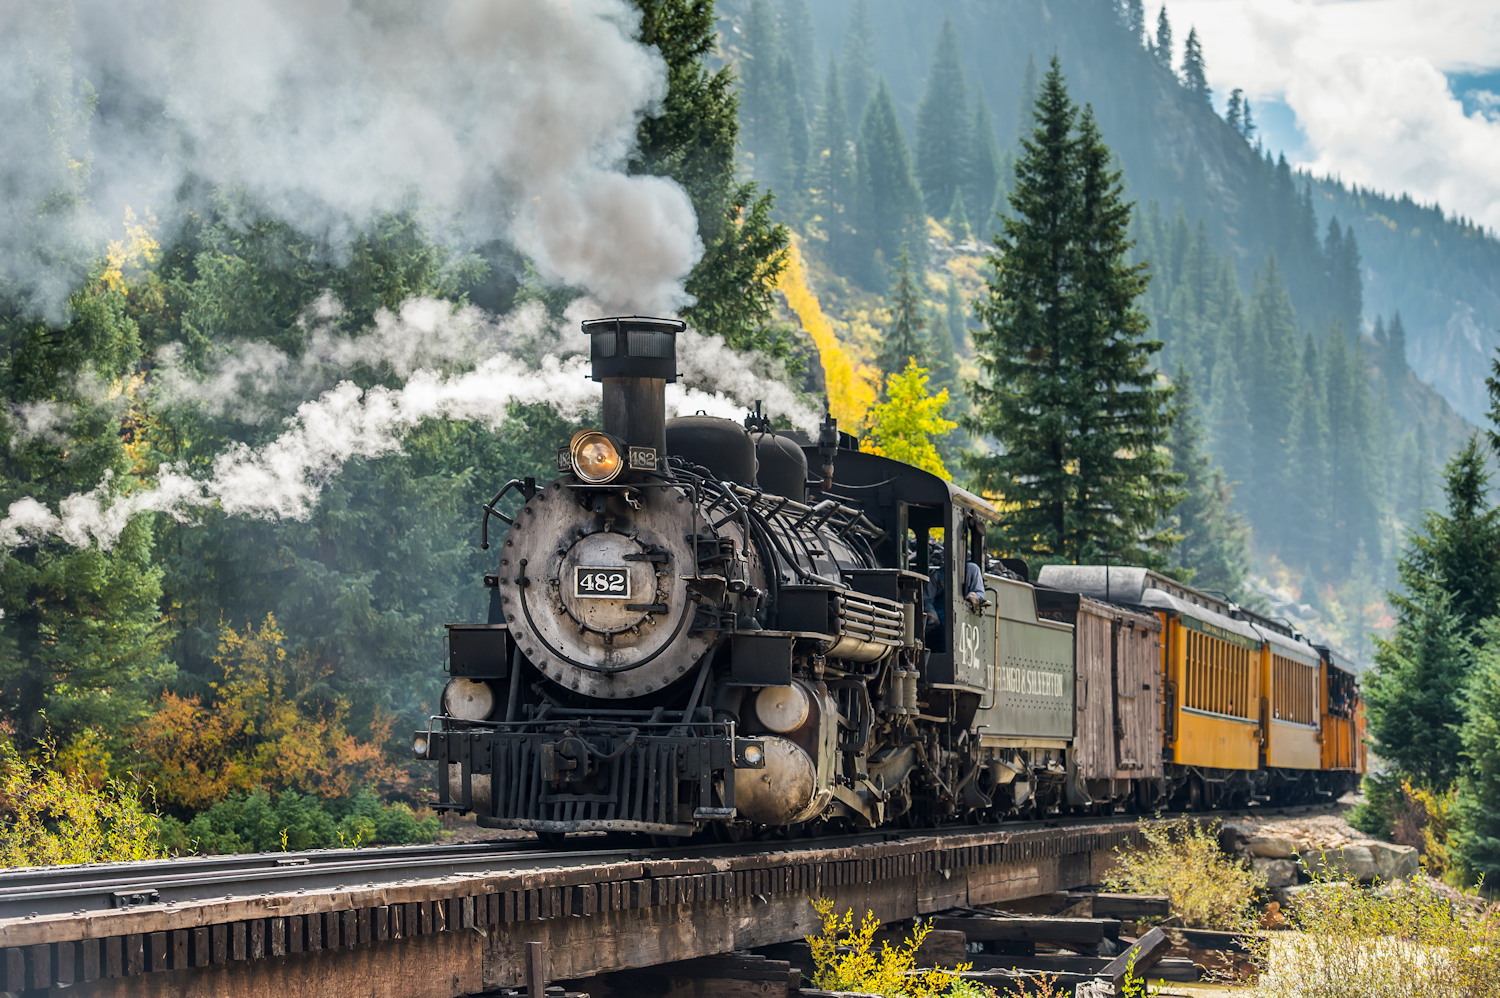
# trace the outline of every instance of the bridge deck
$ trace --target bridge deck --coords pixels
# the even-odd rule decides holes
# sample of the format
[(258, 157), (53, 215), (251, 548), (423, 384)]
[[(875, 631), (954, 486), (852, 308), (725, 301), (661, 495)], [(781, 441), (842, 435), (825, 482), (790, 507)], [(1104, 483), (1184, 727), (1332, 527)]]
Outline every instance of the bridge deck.
[(817, 930), (809, 898), (828, 895), (841, 909), (873, 910), (885, 923), (963, 905), (990, 903), (1097, 883), (1117, 847), (1137, 840), (1137, 819), (1116, 818), (970, 829), (871, 834), (840, 839), (663, 850), (660, 858), (570, 861), (564, 852), (555, 867), (471, 872), (404, 880), (400, 856), (383, 875), (364, 871), (364, 885), (278, 890), (274, 883), (261, 883), (262, 894), (0, 919), (0, 991), (89, 995), (171, 995), (274, 996), (344, 992), (402, 998), (441, 998), (525, 983), (527, 942), (542, 943), (548, 980), (569, 980), (795, 940)]

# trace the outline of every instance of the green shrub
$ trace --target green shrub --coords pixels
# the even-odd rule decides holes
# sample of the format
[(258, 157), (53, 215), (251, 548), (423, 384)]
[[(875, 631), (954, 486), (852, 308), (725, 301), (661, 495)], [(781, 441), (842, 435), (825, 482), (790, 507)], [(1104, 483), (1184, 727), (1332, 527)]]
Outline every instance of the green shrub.
[(110, 862), (162, 858), (165, 854), (159, 834), (160, 817), (143, 796), (142, 788), (135, 782), (100, 778), (80, 769), (65, 772), (53, 767), (57, 760), (49, 754), (39, 758), (24, 758), (6, 741), (0, 738), (0, 867)]
[(871, 910), (856, 924), (852, 908), (840, 916), (831, 898), (815, 897), (810, 901), (820, 920), (821, 932), (807, 937), (815, 967), (813, 986), (820, 989), (880, 995), (890, 998), (977, 998), (994, 995), (992, 990), (962, 979), (959, 975), (971, 968), (972, 964), (963, 964), (951, 971), (936, 969), (918, 970), (917, 952), (931, 929), (931, 924), (917, 923), (908, 937), (895, 947), (884, 941), (875, 949), (875, 937), (882, 924)]
[(298, 850), (386, 844), (426, 843), (436, 841), (441, 827), (435, 815), (419, 819), (405, 803), (384, 804), (374, 792), (366, 789), (351, 797), (324, 802), (288, 789), (274, 798), (261, 789), (246, 796), (226, 798), (185, 823), (168, 818), (163, 820), (163, 839), (178, 851), (219, 854)]
[(1187, 926), (1229, 930), (1243, 929), (1254, 925), (1253, 906), (1258, 895), (1266, 889), (1265, 880), (1242, 861), (1233, 860), (1219, 849), (1218, 838), (1219, 822), (1201, 823), (1188, 818), (1169, 822), (1148, 824), (1143, 830), (1144, 844), (1117, 851), (1117, 863), (1104, 883), (1108, 890), (1167, 895), (1173, 914), (1181, 916)]
[(1384, 839), (1391, 839), (1399, 813), (1406, 805), (1406, 798), (1402, 788), (1402, 779), (1398, 774), (1368, 774), (1362, 779), (1361, 790), (1365, 799), (1348, 811), (1346, 821), (1353, 827), (1369, 835)]

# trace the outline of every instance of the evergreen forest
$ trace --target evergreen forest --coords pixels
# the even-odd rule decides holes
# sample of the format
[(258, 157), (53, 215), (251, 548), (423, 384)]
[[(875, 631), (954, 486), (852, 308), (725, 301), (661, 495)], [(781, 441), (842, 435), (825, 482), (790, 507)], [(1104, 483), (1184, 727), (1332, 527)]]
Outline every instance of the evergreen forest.
[[(745, 130), (742, 168), (777, 193), (776, 213), (800, 243), (821, 312), (876, 385), (915, 355), (950, 395), (949, 415), (959, 419), (973, 401), (963, 387), (981, 365), (985, 255), (1012, 212), (1016, 169), (1049, 60), (1055, 55), (1073, 99), (1089, 110), (1121, 176), (1130, 212), (1130, 259), (1146, 265), (1141, 309), (1160, 348), (1152, 369), (1181, 392), (1173, 455), (1189, 496), (1167, 519), (1183, 540), (1166, 562), (1201, 585), (1287, 617), (1368, 657), (1371, 633), (1393, 621), (1383, 599), (1403, 537), (1438, 498), (1439, 468), (1483, 415), (1483, 358), (1452, 349), (1454, 323), (1437, 301), (1460, 302), (1463, 320), (1493, 327), (1500, 319), (1487, 278), (1498, 243), (1485, 232), (1439, 209), (1299, 173), (1259, 141), (1252, 104), (1239, 91), (1215, 96), (1205, 80), (1206, 53), (1189, 25), (1173, 25), (1170, 12), (1127, 0), (920, 6), (878, 1), (734, 0), (720, 5), (726, 60), (738, 70)], [(950, 465), (968, 448), (991, 444), (970, 425), (943, 440)], [(793, 305), (782, 314), (791, 325), (809, 327), (807, 309)]]

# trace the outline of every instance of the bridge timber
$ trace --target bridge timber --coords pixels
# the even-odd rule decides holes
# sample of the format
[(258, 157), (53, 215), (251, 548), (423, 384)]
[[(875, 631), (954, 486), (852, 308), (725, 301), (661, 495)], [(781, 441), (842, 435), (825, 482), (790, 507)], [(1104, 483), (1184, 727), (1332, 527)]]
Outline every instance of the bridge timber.
[(508, 869), (506, 853), (493, 855), (492, 868), (425, 876), (409, 867), (410, 849), (380, 872), (361, 871), (361, 885), (280, 887), (273, 881), (257, 884), (258, 893), (0, 918), (0, 991), (15, 995), (206, 996), (285, 998), (289, 994), (354, 994), (400, 998), (449, 998), (527, 984), (528, 948), (548, 981), (568, 981), (792, 941), (817, 931), (810, 898), (829, 896), (840, 910), (873, 911), (885, 923), (963, 906), (989, 904), (1099, 883), (1117, 848), (1139, 841), (1139, 818), (1100, 818), (960, 829), (870, 833), (836, 839), (687, 847), (605, 854), (557, 852), (555, 862)]

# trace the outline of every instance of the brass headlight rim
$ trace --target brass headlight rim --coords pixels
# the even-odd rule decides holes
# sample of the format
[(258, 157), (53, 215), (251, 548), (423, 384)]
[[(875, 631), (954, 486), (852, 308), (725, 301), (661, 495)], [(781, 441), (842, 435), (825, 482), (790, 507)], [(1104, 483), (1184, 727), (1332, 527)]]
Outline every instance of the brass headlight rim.
[[(587, 485), (606, 485), (617, 479), (625, 468), (620, 442), (604, 431), (596, 429), (584, 429), (575, 433), (569, 445), (569, 453), (573, 474)], [(598, 478), (592, 477), (584, 473), (580, 465), (579, 456), (580, 448), (595, 437), (607, 444), (615, 456), (614, 470), (607, 476)]]

